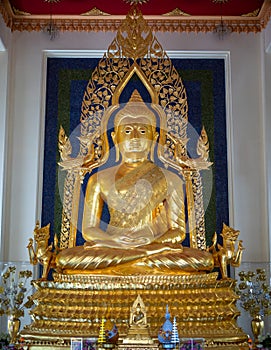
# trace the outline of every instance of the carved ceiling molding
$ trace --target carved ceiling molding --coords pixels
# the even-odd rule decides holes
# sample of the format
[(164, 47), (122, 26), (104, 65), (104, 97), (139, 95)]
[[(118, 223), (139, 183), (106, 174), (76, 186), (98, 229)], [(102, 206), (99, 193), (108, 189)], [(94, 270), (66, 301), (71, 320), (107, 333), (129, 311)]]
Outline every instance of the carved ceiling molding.
[[(221, 23), (221, 16), (144, 16), (145, 20), (153, 31), (170, 32), (201, 32), (205, 33), (210, 32), (214, 32), (215, 28)], [(101, 31), (117, 31), (125, 16), (114, 16), (110, 15), (104, 16), (103, 15), (65, 16), (53, 15), (54, 24), (58, 27), (59, 31), (92, 31), (96, 32)], [(42, 31), (44, 27), (49, 23), (50, 16), (15, 14), (7, 0), (2, 0), (0, 3), (0, 10), (7, 27), (14, 31)], [(265, 2), (259, 14), (255, 17), (248, 16), (248, 17), (241, 16), (223, 17), (223, 23), (233, 32), (241, 33), (242, 32), (248, 33), (252, 32), (256, 33), (262, 31), (269, 21), (271, 14), (271, 1)]]

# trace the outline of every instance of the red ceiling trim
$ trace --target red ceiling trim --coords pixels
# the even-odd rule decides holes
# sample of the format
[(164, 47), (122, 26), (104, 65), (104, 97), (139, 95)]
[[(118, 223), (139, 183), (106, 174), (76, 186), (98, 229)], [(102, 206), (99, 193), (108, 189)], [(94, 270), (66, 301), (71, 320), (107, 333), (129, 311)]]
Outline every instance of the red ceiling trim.
[[(160, 31), (165, 32), (213, 32), (221, 20), (219, 16), (143, 16), (154, 32)], [(61, 31), (92, 31), (96, 32), (101, 31), (116, 31), (124, 18), (124, 16), (65, 16), (53, 15), (54, 22)], [(3, 0), (0, 4), (0, 11), (7, 26), (13, 31), (41, 31), (48, 24), (49, 16), (37, 15), (25, 16), (27, 15), (15, 15), (11, 8), (8, 0)], [(271, 13), (271, 2), (266, 0), (263, 5), (260, 12), (257, 17), (245, 17), (241, 16), (223, 17), (223, 22), (230, 28), (232, 32), (252, 32), (257, 33), (264, 29), (270, 19)]]

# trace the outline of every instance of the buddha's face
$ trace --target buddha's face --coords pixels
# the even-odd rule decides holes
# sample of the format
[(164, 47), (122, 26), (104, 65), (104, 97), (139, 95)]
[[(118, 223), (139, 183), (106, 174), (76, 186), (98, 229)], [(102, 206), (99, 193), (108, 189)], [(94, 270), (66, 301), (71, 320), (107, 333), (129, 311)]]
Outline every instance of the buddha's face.
[(122, 155), (123, 161), (128, 162), (136, 162), (145, 160), (147, 158), (151, 148), (153, 141), (157, 138), (155, 129), (148, 118), (144, 117), (129, 117), (131, 116), (122, 118), (119, 124), (115, 127), (115, 131), (112, 135), (114, 142), (119, 148), (120, 152)]

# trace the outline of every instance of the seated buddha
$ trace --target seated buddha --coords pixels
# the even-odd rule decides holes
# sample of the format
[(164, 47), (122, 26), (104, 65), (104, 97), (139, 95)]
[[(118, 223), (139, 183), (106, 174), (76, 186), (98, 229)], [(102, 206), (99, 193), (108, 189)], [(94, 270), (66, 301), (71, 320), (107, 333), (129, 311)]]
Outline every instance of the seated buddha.
[[(82, 224), (82, 234), (85, 241), (84, 245), (65, 249), (56, 256), (56, 265), (59, 272), (69, 274), (76, 274), (81, 273), (111, 275), (162, 274), (180, 274), (212, 270), (214, 262), (211, 253), (194, 248), (184, 247), (182, 243), (186, 237), (185, 209), (183, 188), (184, 184), (180, 176), (155, 164), (154, 159), (154, 149), (159, 135), (156, 128), (156, 115), (142, 100), (138, 92), (134, 92), (128, 103), (116, 113), (114, 120), (114, 130), (111, 134), (116, 150), (116, 165), (99, 171), (90, 177), (87, 184), (84, 202), (84, 210)], [(101, 229), (102, 213), (106, 204), (110, 217), (106, 229)]]

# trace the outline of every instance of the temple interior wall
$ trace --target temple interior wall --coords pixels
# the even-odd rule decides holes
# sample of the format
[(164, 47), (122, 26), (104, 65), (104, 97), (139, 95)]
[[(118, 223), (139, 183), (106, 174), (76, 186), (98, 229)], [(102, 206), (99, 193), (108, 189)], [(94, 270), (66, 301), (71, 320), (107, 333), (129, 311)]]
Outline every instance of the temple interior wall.
[[(271, 159), (270, 155), (271, 145), (271, 139), (270, 135), (271, 125), (271, 97), (270, 99), (271, 93), (271, 22), (270, 22), (265, 31), (265, 37), (264, 46), (265, 52), (264, 54), (265, 62), (263, 70), (264, 80), (264, 104), (265, 108), (264, 113), (264, 127), (265, 149), (266, 170), (267, 188), (266, 190), (267, 194), (267, 206), (269, 229), (269, 246), (270, 246), (271, 218), (271, 180), (270, 182), (271, 174)], [(269, 262), (270, 260), (270, 252), (269, 254)]]
[[(45, 33), (35, 32), (9, 32), (0, 17), (0, 37), (1, 41), (0, 64), (0, 124), (0, 192), (1, 210), (0, 214), (1, 224), (1, 260), (18, 261), (28, 261), (28, 253), (26, 247), (41, 209), (41, 191), (42, 153), (44, 118), (44, 50), (73, 50), (79, 55), (82, 50), (106, 50), (115, 36), (114, 32), (82, 33), (77, 32), (61, 33), (53, 42)], [(271, 65), (270, 52), (271, 30), (269, 25), (265, 32), (254, 34), (230, 34), (222, 40), (212, 33), (203, 34), (185, 33), (156, 33), (156, 37), (166, 51), (182, 51), (187, 55), (192, 52), (229, 52), (229, 76), (227, 89), (228, 109), (227, 113), (228, 133), (230, 211), (230, 224), (241, 232), (240, 237), (244, 242), (245, 248), (243, 262), (269, 262), (270, 242), (269, 238), (270, 222), (270, 183), (271, 163), (270, 159), (271, 143), (269, 135), (271, 129), (270, 106), (271, 78)]]

